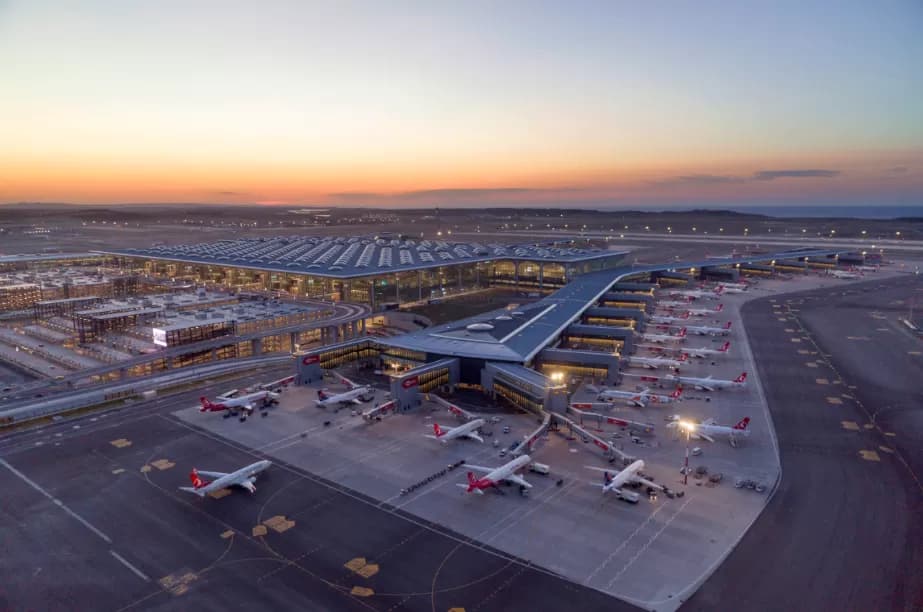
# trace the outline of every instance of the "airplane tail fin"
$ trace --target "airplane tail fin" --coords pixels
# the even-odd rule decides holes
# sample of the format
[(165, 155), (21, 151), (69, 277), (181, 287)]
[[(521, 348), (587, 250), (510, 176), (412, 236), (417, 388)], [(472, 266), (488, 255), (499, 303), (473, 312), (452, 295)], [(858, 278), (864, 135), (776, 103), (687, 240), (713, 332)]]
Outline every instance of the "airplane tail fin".
[(194, 489), (197, 490), (207, 486), (208, 482), (201, 479), (196, 468), (193, 468), (190, 473), (189, 477)]
[(684, 353), (686, 352), (682, 353), (678, 361), (680, 362), (684, 362), (686, 361), (688, 357), (688, 353)]
[(444, 433), (438, 424), (439, 423), (433, 423), (433, 429), (434, 433), (437, 438), (442, 436), (445, 434)]
[(728, 352), (730, 346), (730, 342), (725, 342), (724, 346), (719, 350), (722, 352)]
[(745, 417), (736, 424), (733, 428), (735, 430), (746, 430), (748, 425), (750, 421), (750, 417)]
[(317, 391), (317, 395), (318, 399), (323, 400), (327, 399), (328, 397), (324, 390), (321, 389)]
[(720, 303), (715, 310), (715, 312), (721, 312), (723, 309), (723, 303)]
[(202, 396), (200, 399), (201, 406), (200, 409), (201, 412), (205, 412), (213, 409), (215, 405), (206, 397)]
[(468, 481), (467, 492), (470, 493), (477, 489), (477, 481), (475, 476), (473, 472), (469, 471), (467, 474), (467, 479)]
[(730, 329), (732, 325), (732, 321), (728, 321), (725, 327), (725, 329)]
[(717, 295), (721, 295), (723, 293), (724, 289), (725, 288), (721, 285), (719, 285), (715, 291), (716, 296)]
[(747, 376), (747, 372), (742, 372), (741, 375), (734, 379), (735, 384), (736, 383), (741, 383), (745, 382)]
[(682, 393), (682, 386), (678, 386), (670, 396), (671, 398), (675, 399), (679, 398)]
[(682, 338), (686, 337), (687, 331), (686, 327), (683, 327), (678, 335), (678, 337)]
[(691, 313), (688, 311), (686, 311), (680, 318), (684, 319), (688, 319), (689, 318)]

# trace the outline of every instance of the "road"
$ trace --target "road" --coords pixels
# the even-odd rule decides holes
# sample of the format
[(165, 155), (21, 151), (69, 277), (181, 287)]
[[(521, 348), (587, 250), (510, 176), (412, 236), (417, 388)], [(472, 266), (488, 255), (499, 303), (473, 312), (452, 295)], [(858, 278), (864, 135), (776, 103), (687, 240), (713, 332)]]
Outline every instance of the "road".
[(896, 318), (902, 309), (897, 303), (921, 288), (919, 281), (910, 276), (887, 281), (876, 281), (753, 301), (743, 308), (744, 319), (778, 437), (784, 477), (767, 508), (726, 561), (682, 609), (688, 610), (743, 609), (766, 610), (920, 610), (923, 602), (923, 520), (923, 487), (920, 482), (923, 441), (923, 385), (923, 358), (908, 353), (922, 350), (920, 341), (901, 332)]

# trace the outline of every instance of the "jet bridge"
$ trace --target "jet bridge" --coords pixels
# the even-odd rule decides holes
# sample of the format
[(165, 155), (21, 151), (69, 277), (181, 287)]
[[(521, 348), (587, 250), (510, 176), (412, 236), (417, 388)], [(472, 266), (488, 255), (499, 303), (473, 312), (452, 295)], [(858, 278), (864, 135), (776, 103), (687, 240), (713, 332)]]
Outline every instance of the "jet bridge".
[(548, 431), (551, 420), (551, 413), (546, 411), (541, 424), (533, 433), (525, 437), (523, 441), (512, 451), (512, 456), (517, 457), (525, 453), (532, 453), (534, 447), (536, 443), (543, 434)]
[(610, 443), (605, 441), (571, 419), (555, 413), (552, 417), (556, 424), (563, 424), (567, 426), (569, 430), (593, 441), (594, 444), (603, 451), (606, 458), (610, 460), (620, 460), (624, 466), (631, 464), (636, 458), (615, 447)]
[(430, 394), (427, 398), (442, 406), (457, 417), (463, 422), (467, 422), (480, 417), (462, 408), (435, 394)]
[(570, 413), (578, 416), (582, 426), (585, 421), (596, 421), (597, 426), (602, 425), (604, 423), (626, 428), (630, 431), (637, 431), (649, 435), (653, 434), (655, 425), (652, 423), (647, 423), (640, 421), (635, 421), (596, 412), (586, 412), (595, 408), (611, 408), (610, 405), (604, 402), (585, 402), (572, 404), (567, 408)]
[(394, 401), (389, 401), (383, 404), (378, 405), (362, 413), (362, 418), (368, 421), (373, 420), (395, 409), (396, 405)]

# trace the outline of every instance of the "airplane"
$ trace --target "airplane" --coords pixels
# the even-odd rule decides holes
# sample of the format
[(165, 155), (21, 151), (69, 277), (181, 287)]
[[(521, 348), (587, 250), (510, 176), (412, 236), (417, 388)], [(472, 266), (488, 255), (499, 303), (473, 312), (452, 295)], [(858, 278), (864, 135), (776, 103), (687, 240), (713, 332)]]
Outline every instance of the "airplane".
[[(267, 460), (262, 460), (230, 473), (200, 471), (193, 467), (189, 475), (193, 487), (179, 487), (180, 490), (186, 491), (203, 497), (208, 494), (230, 487), (236, 486), (246, 489), (251, 493), (255, 493), (255, 484), (256, 476), (270, 467), (272, 463)], [(209, 481), (203, 480), (202, 477), (213, 479)]]
[(742, 282), (738, 282), (734, 283), (730, 282), (719, 282), (719, 286), (726, 288), (732, 288), (745, 290), (750, 288), (750, 284), (747, 280)]
[(716, 307), (717, 308), (711, 309), (688, 309), (689, 315), (696, 317), (703, 317), (708, 316), (719, 313), (723, 310), (723, 302)]
[(352, 404), (362, 405), (362, 403), (370, 400), (374, 392), (372, 388), (368, 386), (358, 386), (355, 388), (341, 393), (330, 395), (323, 389), (317, 390), (317, 399), (314, 403), (319, 407), (342, 406)]
[[(727, 437), (733, 446), (738, 437), (748, 437), (751, 431), (747, 428), (750, 421), (750, 417), (745, 417), (732, 427), (717, 425), (714, 420), (710, 418), (698, 424), (694, 423), (688, 425), (690, 437), (697, 439), (704, 439), (710, 442), (714, 442), (716, 437)], [(681, 426), (681, 421), (675, 419), (666, 425), (669, 428), (676, 428)]]
[(279, 394), (264, 390), (232, 398), (218, 398), (218, 402), (213, 402), (204, 396), (200, 397), (200, 412), (216, 412), (228, 410), (228, 414), (235, 415), (239, 412), (243, 413), (242, 420), (246, 416), (252, 414), (255, 406), (261, 407), (278, 400)]
[(692, 385), (695, 389), (707, 391), (722, 390), (728, 388), (740, 388), (746, 386), (746, 381), (747, 373), (743, 372), (740, 376), (732, 380), (715, 379), (711, 376), (702, 378), (672, 375), (665, 376), (666, 380), (686, 385)]
[(433, 423), (434, 435), (426, 435), (425, 437), (438, 440), (444, 443), (455, 438), (466, 438), (476, 440), (483, 443), (484, 441), (477, 433), (478, 429), (486, 423), (483, 419), (475, 419), (462, 425), (453, 428), (443, 429), (437, 423)]
[(718, 286), (722, 293), (731, 294), (738, 294), (745, 293), (748, 288), (746, 285), (730, 284), (725, 284), (723, 283)]
[(676, 308), (689, 307), (691, 300), (687, 300), (683, 301), (669, 300), (661, 300), (655, 305), (659, 308), (661, 307), (669, 309)]
[(672, 316), (660, 315), (651, 315), (650, 318), (651, 322), (656, 323), (683, 323), (689, 318), (690, 314), (687, 310), (687, 312), (677, 317)]
[(704, 358), (708, 356), (715, 356), (726, 355), (730, 346), (730, 342), (726, 342), (721, 349), (713, 349), (705, 347), (697, 348), (691, 348), (685, 347), (683, 350), (691, 356), (699, 358)]
[(660, 367), (666, 367), (676, 369), (680, 368), (687, 358), (687, 356), (684, 352), (679, 359), (674, 359), (662, 357), (643, 357), (631, 356), (627, 357), (628, 365), (632, 367), (644, 367), (650, 369), (656, 369)]
[(672, 292), (668, 295), (672, 297), (685, 297), (693, 299), (718, 299), (722, 291), (720, 287), (713, 291), (697, 290), (681, 290)]
[(695, 334), (704, 336), (706, 335), (715, 336), (725, 336), (729, 335), (732, 322), (728, 321), (724, 327), (694, 326), (690, 326), (683, 328)]
[(878, 265), (873, 266), (869, 265), (860, 265), (856, 267), (857, 270), (865, 272), (876, 272), (880, 270), (880, 266)]
[(614, 491), (619, 492), (622, 486), (635, 483), (662, 490), (662, 486), (639, 475), (645, 464), (643, 460), (636, 460), (624, 469), (616, 473), (608, 469), (591, 466), (584, 466), (588, 469), (599, 471), (604, 473), (604, 483), (601, 487), (603, 493)]
[(639, 392), (633, 392), (621, 390), (605, 390), (599, 393), (597, 397), (597, 401), (613, 401), (617, 399), (625, 399), (629, 405), (633, 405), (640, 408), (645, 408), (650, 403), (660, 403), (667, 404), (678, 400), (682, 392), (682, 387), (679, 387), (672, 393), (668, 395), (652, 393), (648, 387)]
[[(458, 484), (459, 487), (465, 488), (469, 494), (473, 492), (483, 495), (485, 489), (498, 487), (502, 481), (507, 481), (529, 489), (533, 486), (514, 472), (528, 465), (532, 459), (527, 455), (522, 455), (497, 468), (490, 468), (465, 464), (471, 471), (467, 472), (468, 485)], [(474, 471), (482, 472), (486, 474), (480, 478), (475, 478)]]
[(836, 278), (841, 279), (857, 279), (860, 277), (860, 273), (848, 271), (838, 270), (833, 270), (830, 274)]
[(640, 335), (643, 340), (659, 343), (672, 342), (684, 342), (686, 334), (686, 327), (682, 328), (678, 334), (664, 334), (642, 333)]

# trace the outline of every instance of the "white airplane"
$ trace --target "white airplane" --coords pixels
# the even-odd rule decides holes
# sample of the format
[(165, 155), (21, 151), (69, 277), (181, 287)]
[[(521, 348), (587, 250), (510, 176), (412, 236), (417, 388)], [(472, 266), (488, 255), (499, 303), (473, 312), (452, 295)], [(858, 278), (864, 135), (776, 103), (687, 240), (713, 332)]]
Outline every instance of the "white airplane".
[(652, 315), (649, 317), (652, 323), (683, 323), (688, 320), (690, 314), (687, 310), (683, 315), (678, 316), (656, 315)]
[(683, 328), (694, 334), (705, 336), (705, 335), (714, 336), (726, 336), (730, 334), (732, 322), (728, 321), (724, 327), (696, 326), (690, 326)]
[(642, 460), (636, 460), (623, 470), (616, 472), (608, 469), (591, 466), (584, 466), (588, 469), (604, 473), (604, 482), (601, 487), (603, 493), (620, 490), (623, 485), (635, 483), (662, 490), (662, 486), (639, 475), (645, 464)]
[(727, 282), (719, 282), (719, 286), (725, 287), (725, 289), (729, 288), (740, 289), (745, 290), (750, 288), (750, 283), (745, 281), (746, 282), (739, 282), (735, 283)]
[(873, 266), (869, 265), (858, 265), (856, 269), (863, 272), (877, 272), (880, 270), (880, 266), (878, 265)]
[[(688, 423), (690, 437), (697, 439), (704, 439), (710, 442), (714, 442), (716, 437), (727, 437), (733, 446), (737, 438), (742, 437), (749, 437), (751, 430), (747, 429), (750, 421), (750, 417), (745, 417), (732, 427), (717, 425), (714, 420), (710, 418), (700, 423)], [(666, 425), (674, 429), (682, 426), (683, 422), (675, 419)]]
[(698, 309), (692, 308), (688, 309), (689, 314), (695, 317), (703, 317), (708, 316), (719, 313), (723, 310), (723, 302), (716, 307), (717, 308), (711, 309)]
[(620, 399), (626, 399), (628, 404), (641, 408), (647, 407), (648, 403), (658, 403), (667, 404), (678, 400), (682, 392), (682, 388), (680, 386), (672, 393), (668, 395), (652, 393), (648, 387), (639, 392), (633, 392), (621, 390), (605, 390), (599, 393), (597, 397), (597, 401), (611, 402)]
[(721, 283), (718, 287), (721, 291), (721, 293), (732, 294), (738, 294), (745, 293), (748, 288), (746, 285), (726, 284)]
[[(186, 491), (203, 497), (208, 494), (223, 489), (235, 486), (247, 489), (250, 493), (254, 493), (256, 476), (270, 467), (272, 462), (266, 460), (262, 460), (230, 473), (200, 471), (194, 468), (189, 475), (193, 487), (179, 487), (180, 490)], [(213, 479), (209, 481), (201, 479), (203, 477)]]
[(316, 406), (323, 407), (341, 406), (355, 404), (359, 405), (370, 400), (375, 392), (368, 386), (362, 386), (337, 394), (328, 394), (323, 388), (317, 391), (318, 398), (315, 402)]
[(645, 357), (631, 356), (627, 357), (628, 365), (632, 367), (642, 367), (650, 369), (657, 369), (661, 367), (666, 367), (676, 369), (680, 368), (687, 358), (687, 355), (684, 353), (677, 359), (662, 357)]
[(679, 343), (684, 342), (686, 334), (686, 329), (684, 326), (678, 334), (665, 334), (643, 333), (639, 335), (643, 340), (658, 343), (675, 342)]
[(693, 299), (718, 299), (722, 291), (720, 287), (713, 291), (703, 290), (681, 290), (672, 292), (668, 295), (672, 297), (685, 297)]
[(218, 401), (214, 402), (205, 397), (200, 397), (200, 412), (218, 412), (227, 410), (231, 414), (236, 414), (241, 411), (245, 415), (252, 414), (255, 407), (261, 407), (278, 400), (279, 394), (264, 390), (232, 398), (218, 398)]
[[(531, 484), (515, 472), (528, 465), (532, 459), (527, 455), (522, 455), (497, 468), (490, 468), (465, 464), (472, 471), (467, 472), (468, 485), (458, 484), (459, 487), (466, 488), (468, 493), (474, 492), (482, 495), (485, 489), (498, 486), (504, 480), (526, 488), (532, 488)], [(485, 475), (480, 478), (475, 478), (474, 471), (481, 472)]]
[(669, 309), (676, 308), (681, 308), (689, 306), (691, 301), (687, 299), (683, 301), (669, 300), (661, 300), (655, 305), (659, 308), (661, 307)]
[(704, 347), (698, 348), (691, 348), (685, 347), (683, 350), (691, 356), (699, 358), (704, 358), (708, 356), (719, 356), (727, 354), (731, 343), (726, 341), (722, 348), (718, 349), (713, 349)]
[(835, 270), (830, 273), (833, 277), (840, 279), (858, 279), (860, 276), (860, 274), (856, 272), (840, 270)]
[(746, 386), (746, 381), (747, 373), (743, 372), (740, 376), (732, 380), (715, 379), (711, 376), (703, 378), (692, 377), (673, 375), (669, 375), (664, 378), (668, 381), (686, 385), (690, 385), (699, 390), (709, 391), (722, 390), (728, 388), (741, 388)]
[(426, 435), (425, 437), (438, 440), (444, 443), (455, 438), (466, 438), (475, 440), (483, 443), (484, 441), (477, 433), (478, 429), (486, 423), (483, 419), (475, 419), (457, 427), (442, 429), (437, 423), (433, 423), (434, 435)]

